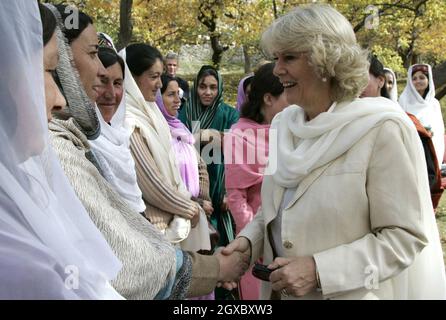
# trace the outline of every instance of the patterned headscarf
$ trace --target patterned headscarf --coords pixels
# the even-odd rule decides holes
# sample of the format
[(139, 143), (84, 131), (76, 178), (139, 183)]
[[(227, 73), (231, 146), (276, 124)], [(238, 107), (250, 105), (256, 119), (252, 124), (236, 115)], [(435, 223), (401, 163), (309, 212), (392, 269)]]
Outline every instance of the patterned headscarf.
[[(191, 92), (190, 98), (185, 108), (186, 120), (186, 126), (194, 133), (195, 125), (192, 129), (192, 123), (199, 120), (200, 129), (205, 129), (209, 128), (213, 120), (218, 108), (223, 102), (223, 82), (220, 73), (213, 67), (208, 65), (204, 65), (200, 70), (194, 82)], [(205, 71), (210, 70), (214, 71), (217, 76), (218, 88), (218, 93), (212, 105), (204, 109), (201, 103), (200, 99), (198, 95), (197, 89)]]
[(49, 4), (45, 4), (53, 13), (57, 19), (58, 25), (56, 29), (56, 33), (58, 40), (59, 63), (56, 70), (62, 89), (64, 95), (67, 102), (67, 108), (63, 108), (62, 111), (55, 113), (55, 117), (59, 119), (65, 120), (71, 117), (75, 119), (76, 124), (89, 140), (95, 140), (100, 134), (100, 124), (95, 109), (95, 103), (91, 101), (86, 93), (81, 81), (78, 70), (74, 67), (74, 60), (72, 51), (67, 39), (63, 33), (65, 29), (61, 15), (55, 6)]

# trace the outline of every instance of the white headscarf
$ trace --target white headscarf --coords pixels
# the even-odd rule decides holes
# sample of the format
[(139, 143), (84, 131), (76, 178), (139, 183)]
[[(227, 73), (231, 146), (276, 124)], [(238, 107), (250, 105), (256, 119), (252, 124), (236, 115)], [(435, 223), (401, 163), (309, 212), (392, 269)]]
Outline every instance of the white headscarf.
[[(99, 109), (96, 106), (96, 112), (98, 116), (101, 128), (101, 135), (95, 140), (89, 141), (92, 149), (100, 165), (104, 177), (130, 206), (134, 210), (138, 212), (144, 212), (146, 207), (142, 199), (142, 193), (137, 183), (137, 179), (134, 160), (129, 149), (129, 144), (130, 132), (125, 124), (126, 104), (124, 95), (115, 114), (110, 121), (110, 125), (105, 122)], [(101, 34), (107, 38), (114, 47), (112, 40), (108, 35)]]
[(433, 135), (432, 139), (439, 164), (441, 165), (445, 149), (444, 138), (445, 130), (441, 108), (439, 101), (435, 97), (435, 85), (434, 85), (432, 69), (430, 65), (428, 65), (429, 90), (425, 98), (422, 97), (415, 88), (412, 81), (412, 72), (414, 65), (408, 69), (407, 84), (399, 99), (399, 103), (405, 111), (414, 115), (418, 118), (423, 126), (428, 128), (432, 131)]
[(392, 279), (394, 287), (394, 295), (396, 299), (446, 299), (446, 283), (443, 256), (437, 227), (432, 208), (429, 192), (424, 154), (417, 132), (413, 124), (404, 112), (393, 102), (385, 97), (357, 99), (352, 102), (336, 103), (326, 112), (320, 114), (310, 121), (305, 121), (305, 114), (302, 108), (295, 105), (287, 108), (275, 117), (269, 130), (277, 130), (279, 144), (270, 142), (270, 155), (278, 151), (277, 171), (273, 175), (274, 181), (279, 185), (286, 188), (295, 187), (307, 175), (317, 168), (326, 164), (343, 154), (376, 125), (390, 119), (399, 124), (407, 152), (415, 165), (420, 195), (423, 202), (422, 223), (429, 243), (416, 258), (413, 264)]
[[(129, 127), (131, 134), (137, 127), (147, 143), (161, 175), (181, 194), (187, 198), (190, 198), (190, 194), (182, 181), (179, 170), (176, 164), (175, 155), (171, 142), (171, 136), (170, 129), (164, 117), (155, 102), (149, 102), (145, 100), (128, 67), (126, 61), (126, 50), (124, 49), (119, 52), (125, 63), (125, 80), (124, 82), (126, 94), (126, 125)], [(191, 221), (176, 215), (166, 230), (162, 230), (171, 243), (179, 243), (188, 237), (191, 229)]]
[(1, 141), (0, 166), (0, 297), (19, 299), (77, 299), (123, 298), (108, 284), (119, 272), (121, 265), (77, 198), (48, 142), (48, 132), (45, 108), (43, 66), (42, 28), (36, 0), (0, 1), (0, 105), (0, 137)]
[(388, 68), (384, 68), (384, 71), (388, 72), (392, 75), (394, 83), (393, 82), (393, 86), (390, 92), (389, 93), (391, 101), (398, 102), (398, 95), (397, 80), (396, 76), (392, 69)]

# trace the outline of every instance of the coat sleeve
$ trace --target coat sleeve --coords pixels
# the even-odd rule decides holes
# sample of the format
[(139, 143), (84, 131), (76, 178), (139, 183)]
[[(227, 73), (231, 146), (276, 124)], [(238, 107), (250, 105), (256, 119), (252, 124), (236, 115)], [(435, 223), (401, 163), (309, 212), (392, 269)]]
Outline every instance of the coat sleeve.
[(264, 240), (265, 232), (264, 234), (265, 225), (262, 208), (260, 207), (257, 213), (252, 221), (239, 233), (237, 237), (246, 237), (250, 241), (251, 249), (251, 263), (253, 263), (259, 259), (263, 255), (264, 245)]
[(416, 257), (427, 244), (427, 238), (423, 226), (422, 217), (425, 206), (419, 192), (424, 189), (418, 185), (416, 169), (421, 167), (411, 159), (404, 143), (402, 133), (398, 125), (392, 121), (386, 121), (379, 129), (370, 159), (367, 171), (366, 189), (368, 197), (370, 226), (371, 232), (365, 236), (355, 241), (320, 252), (313, 255), (318, 269), (322, 288), (324, 295), (337, 294), (367, 286), (367, 283), (374, 279), (381, 282), (397, 275), (413, 263)]

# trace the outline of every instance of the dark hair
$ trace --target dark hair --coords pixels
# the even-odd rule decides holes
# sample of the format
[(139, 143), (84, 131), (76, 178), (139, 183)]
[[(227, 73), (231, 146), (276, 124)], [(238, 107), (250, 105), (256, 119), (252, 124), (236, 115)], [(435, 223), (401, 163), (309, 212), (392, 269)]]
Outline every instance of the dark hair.
[(43, 44), (44, 46), (49, 42), (53, 35), (56, 29), (57, 23), (56, 19), (54, 15), (51, 10), (44, 5), (40, 3), (38, 3), (39, 11), (42, 24), (43, 38)]
[(166, 91), (168, 84), (172, 81), (176, 81), (178, 84), (179, 86), (179, 81), (177, 77), (173, 77), (169, 75), (165, 74), (162, 74), (161, 77), (162, 84), (161, 93), (162, 95)]
[(125, 76), (125, 65), (123, 59), (118, 55), (114, 49), (108, 47), (104, 47), (100, 46), (98, 52), (98, 56), (104, 67), (105, 68), (107, 68), (117, 63), (119, 63), (120, 66), (123, 74), (123, 80)]
[(60, 14), (65, 27), (64, 30), (64, 34), (67, 39), (70, 45), (74, 40), (78, 38), (81, 33), (89, 26), (87, 25), (93, 24), (92, 18), (83, 12), (79, 11), (79, 28), (73, 28), (67, 29), (67, 22), (72, 18), (73, 10), (65, 10), (70, 6), (59, 4), (55, 6)]
[(243, 91), (245, 92), (247, 91), (247, 87), (251, 84), (253, 76), (252, 76), (245, 78), (245, 80), (243, 82)]
[[(385, 76), (385, 72), (383, 64), (381, 63), (375, 55), (369, 55), (369, 63), (370, 61), (369, 73), (376, 77), (376, 78), (381, 77), (383, 77), (385, 82), (387, 81)], [(386, 85), (385, 85), (381, 88), (380, 95), (383, 97), (390, 99), (390, 94), (388, 93)]]
[(259, 68), (251, 79), (251, 88), (247, 99), (241, 108), (241, 117), (247, 118), (259, 123), (263, 123), (264, 119), (264, 116), (261, 111), (262, 106), (264, 102), (264, 95), (268, 93), (275, 97), (279, 96), (284, 92), (284, 88), (277, 77), (272, 73), (275, 65), (274, 63), (267, 63)]
[(214, 68), (208, 68), (206, 69), (205, 69), (201, 72), (198, 74), (197, 81), (197, 87), (200, 83), (200, 82), (204, 77), (209, 76), (213, 76), (217, 81), (218, 83), (218, 77), (219, 79), (217, 72)]
[(126, 62), (130, 70), (133, 75), (139, 76), (155, 64), (157, 60), (163, 61), (163, 57), (161, 53), (155, 48), (149, 45), (140, 43), (129, 45), (126, 49)]

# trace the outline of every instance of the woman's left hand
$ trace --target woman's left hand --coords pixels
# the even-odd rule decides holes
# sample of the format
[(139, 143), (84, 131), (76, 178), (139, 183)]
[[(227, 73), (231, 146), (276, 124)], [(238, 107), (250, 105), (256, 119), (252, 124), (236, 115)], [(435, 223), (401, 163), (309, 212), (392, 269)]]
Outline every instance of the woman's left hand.
[(282, 291), (284, 294), (297, 297), (301, 297), (313, 291), (317, 288), (316, 271), (316, 265), (313, 257), (306, 257), (284, 258), (275, 258), (275, 261), (267, 267), (271, 269), (279, 268), (271, 273), (270, 278), (273, 290), (278, 292)]

